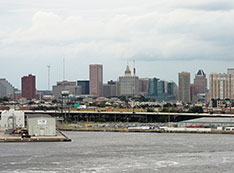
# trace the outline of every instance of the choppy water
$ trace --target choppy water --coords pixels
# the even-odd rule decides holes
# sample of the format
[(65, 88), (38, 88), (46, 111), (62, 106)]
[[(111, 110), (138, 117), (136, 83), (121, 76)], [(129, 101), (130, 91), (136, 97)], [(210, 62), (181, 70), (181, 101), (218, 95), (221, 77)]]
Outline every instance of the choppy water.
[(130, 173), (153, 172), (176, 172), (180, 173), (187, 172), (230, 172), (234, 172), (234, 135), (198, 134), (177, 134), (137, 133), (130, 133), (74, 132), (67, 132), (65, 133), (74, 140), (68, 143), (0, 143), (0, 172), (65, 172), (96, 173), (111, 172), (115, 173), (124, 172)]

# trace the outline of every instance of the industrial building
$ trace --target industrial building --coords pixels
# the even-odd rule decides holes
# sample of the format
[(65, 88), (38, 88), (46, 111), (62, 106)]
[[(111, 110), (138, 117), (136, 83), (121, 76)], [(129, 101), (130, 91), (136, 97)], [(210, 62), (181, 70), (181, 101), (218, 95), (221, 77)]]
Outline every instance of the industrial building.
[(202, 118), (192, 119), (190, 120), (182, 121), (178, 123), (178, 127), (182, 127), (195, 126), (193, 127), (198, 126), (202, 126), (211, 128), (224, 127), (234, 127), (234, 117), (223, 118), (213, 117), (204, 117)]
[(32, 115), (28, 115), (27, 118), (27, 127), (29, 135), (34, 136), (55, 136), (56, 134), (56, 120), (55, 118), (50, 116), (51, 115), (43, 114), (34, 114)]
[(12, 129), (25, 127), (25, 116), (23, 111), (16, 111), (12, 109), (8, 110), (10, 111), (6, 110), (1, 113), (0, 127), (3, 128)]

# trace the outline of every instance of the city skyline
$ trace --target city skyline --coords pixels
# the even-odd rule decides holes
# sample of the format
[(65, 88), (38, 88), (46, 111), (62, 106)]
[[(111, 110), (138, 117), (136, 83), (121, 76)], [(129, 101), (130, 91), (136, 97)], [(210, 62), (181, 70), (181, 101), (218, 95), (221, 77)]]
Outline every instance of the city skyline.
[[(234, 69), (230, 67), (227, 67), (224, 72), (217, 71), (213, 71), (209, 73), (208, 73), (203, 69), (197, 69), (194, 74), (190, 71), (181, 70), (176, 73), (175, 76), (176, 77), (175, 80), (166, 78), (162, 78), (159, 76), (141, 76), (137, 73), (135, 74), (139, 76), (139, 78), (153, 78), (155, 77), (160, 79), (161, 80), (172, 81), (176, 83), (178, 86), (178, 73), (183, 72), (190, 72), (191, 75), (190, 82), (192, 85), (194, 78), (195, 80), (196, 75), (199, 70), (203, 70), (208, 77), (210, 73), (227, 73), (228, 68), (229, 69)], [(38, 79), (39, 81), (41, 80), (37, 77), (36, 88), (38, 90), (46, 90), (48, 89), (48, 72), (45, 76), (44, 81), (47, 82), (47, 83), (44, 83), (45, 87), (43, 88), (37, 87), (41, 85), (42, 84), (38, 84)], [(74, 81), (74, 82), (78, 80), (89, 80), (89, 69), (88, 69), (91, 64), (89, 64), (86, 70), (87, 70), (88, 74), (86, 78), (75, 78), (71, 79), (65, 78), (65, 81)], [(2, 77), (0, 78), (4, 79), (8, 80), (13, 87), (19, 90), (21, 90), (21, 76), (18, 83), (16, 85), (6, 77)], [(120, 74), (115, 78), (114, 78), (103, 80), (103, 84), (106, 83), (111, 80), (116, 81), (118, 81), (120, 76), (123, 76), (124, 74), (123, 72)], [(50, 82), (50, 87), (52, 90), (52, 86), (57, 84), (56, 83), (59, 81), (63, 81), (63, 75), (59, 80), (54, 82)], [(106, 79), (104, 78), (105, 74), (105, 66), (103, 66), (103, 79)], [(131, 71), (133, 71), (133, 66), (134, 65), (130, 66)], [(207, 84), (208, 90), (209, 88), (209, 79)], [(123, 68), (124, 69), (126, 68), (126, 64), (130, 64), (128, 63), (127, 62)], [(38, 76), (36, 74), (32, 73), (28, 73), (36, 76)], [(139, 71), (137, 67), (135, 71)], [(28, 74), (24, 74), (23, 76), (26, 75)], [(171, 76), (170, 73), (169, 76)], [(18, 86), (20, 87), (15, 87)], [(62, 68), (61, 69), (62, 71)]]
[(1, 12), (0, 19), (0, 58), (2, 67), (0, 71), (0, 77), (8, 79), (15, 87), (20, 88), (20, 77), (31, 73), (37, 76), (37, 89), (48, 89), (47, 72), (47, 66), (51, 64), (51, 78), (50, 85), (54, 85), (58, 81), (63, 80), (63, 58), (65, 58), (66, 73), (64, 77), (68, 80), (88, 79), (88, 71), (86, 70), (90, 64), (103, 64), (104, 68), (104, 80), (105, 82), (111, 79), (117, 79), (123, 72), (128, 61), (132, 67), (131, 63), (135, 58), (136, 62), (137, 75), (143, 77), (157, 77), (161, 79), (168, 80), (178, 81), (176, 73), (183, 71), (189, 71), (192, 79), (198, 69), (203, 69), (207, 75), (212, 72), (217, 72), (224, 73), (234, 61), (234, 52), (233, 45), (234, 31), (233, 33), (234, 2), (226, 0), (221, 1), (215, 0), (182, 0), (178, 2), (170, 0), (148, 0), (146, 4), (143, 0), (136, 1), (134, 0), (121, 0), (117, 2), (108, 0), (90, 1), (72, 0), (68, 3), (66, 0), (54, 1), (55, 0), (47, 1), (43, 0), (39, 3), (26, 0), (19, 1), (14, 0), (10, 1), (0, 1), (0, 8)]

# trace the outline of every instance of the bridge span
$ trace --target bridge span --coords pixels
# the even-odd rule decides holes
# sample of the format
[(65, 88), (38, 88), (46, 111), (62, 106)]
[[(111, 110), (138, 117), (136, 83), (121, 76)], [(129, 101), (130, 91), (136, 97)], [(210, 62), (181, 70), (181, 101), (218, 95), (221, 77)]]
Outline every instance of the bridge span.
[(61, 111), (55, 110), (24, 110), (25, 114), (48, 114), (55, 117), (59, 117), (69, 121), (76, 122), (80, 121), (91, 122), (91, 121), (96, 122), (177, 122), (179, 121), (191, 119), (205, 117), (228, 117), (230, 118), (234, 116), (234, 114), (220, 114), (198, 113), (182, 113), (160, 112), (128, 112), (96, 111), (71, 111), (65, 110)]

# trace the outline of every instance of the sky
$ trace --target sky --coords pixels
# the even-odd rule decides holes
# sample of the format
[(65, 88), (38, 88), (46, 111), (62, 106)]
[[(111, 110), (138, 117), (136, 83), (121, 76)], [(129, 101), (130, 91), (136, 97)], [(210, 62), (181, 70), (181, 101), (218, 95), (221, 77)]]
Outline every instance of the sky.
[(21, 77), (30, 74), (36, 75), (36, 89), (48, 89), (48, 65), (50, 65), (50, 84), (55, 85), (57, 81), (63, 81), (63, 59), (65, 59), (65, 79), (73, 81), (89, 78), (89, 64), (103, 64), (104, 82), (111, 80), (117, 80), (119, 76), (123, 75), (127, 64), (132, 68), (134, 59), (138, 77), (156, 77), (164, 80), (177, 82), (179, 72), (186, 71), (191, 73), (191, 82), (193, 82), (194, 75), (198, 69), (203, 69), (207, 76), (212, 72), (225, 73), (228, 68), (234, 67), (234, 0), (132, 0), (27, 0), (0, 0), (0, 78), (5, 78), (16, 88), (21, 89)]

